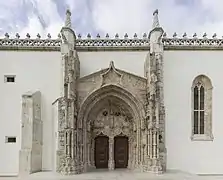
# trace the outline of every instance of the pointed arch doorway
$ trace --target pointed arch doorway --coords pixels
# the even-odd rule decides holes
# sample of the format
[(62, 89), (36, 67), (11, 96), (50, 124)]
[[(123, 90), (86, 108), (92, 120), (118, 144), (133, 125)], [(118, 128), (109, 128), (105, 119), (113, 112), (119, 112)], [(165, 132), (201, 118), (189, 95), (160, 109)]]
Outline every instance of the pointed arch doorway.
[[(128, 91), (120, 87), (113, 85), (108, 85), (103, 87), (102, 87), (91, 94), (88, 97), (81, 106), (79, 114), (79, 122), (78, 126), (83, 130), (83, 149), (81, 149), (82, 156), (81, 157), (84, 164), (84, 171), (86, 172), (89, 170), (95, 169), (96, 166), (96, 162), (98, 158), (95, 157), (96, 151), (95, 152), (96, 146), (95, 139), (98, 135), (102, 134), (108, 137), (108, 149), (109, 153), (108, 158), (108, 169), (112, 170), (116, 168), (122, 168), (135, 169), (140, 162), (141, 154), (140, 145), (141, 143), (140, 138), (140, 134), (142, 122), (141, 121), (144, 116), (144, 112), (142, 104)], [(122, 147), (121, 150), (117, 149), (117, 157), (121, 158), (123, 159), (118, 162), (115, 168), (115, 151), (114, 153), (115, 147), (115, 136), (127, 136), (128, 138), (124, 140), (122, 138), (118, 139), (116, 143), (119, 144), (119, 140), (125, 144), (125, 147)], [(123, 153), (122, 151), (126, 152), (128, 153)]]

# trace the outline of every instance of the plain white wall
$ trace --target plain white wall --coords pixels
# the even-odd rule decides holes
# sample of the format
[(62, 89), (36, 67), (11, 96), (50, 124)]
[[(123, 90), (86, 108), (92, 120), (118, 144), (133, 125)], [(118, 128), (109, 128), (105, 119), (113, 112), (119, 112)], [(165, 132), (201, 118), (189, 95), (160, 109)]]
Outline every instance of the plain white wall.
[[(20, 138), (21, 116), (22, 99), (21, 95), (28, 91), (41, 91), (42, 97), (42, 109), (43, 131), (44, 131), (43, 138), (43, 169), (47, 170), (52, 168), (52, 133), (47, 133), (52, 131), (52, 102), (58, 98), (60, 94), (60, 76), (61, 72), (60, 65), (60, 59), (61, 57), (60, 52), (45, 52), (23, 51), (0, 51), (0, 100), (1, 98), (0, 107), (0, 128), (0, 175), (14, 175), (18, 173), (19, 162)], [(16, 75), (15, 83), (4, 83), (4, 75)], [(17, 142), (13, 144), (9, 144), (5, 143), (5, 136), (17, 136)]]
[[(223, 52), (217, 51), (164, 51), (164, 90), (166, 109), (166, 133), (168, 169), (176, 169), (193, 173), (223, 174), (223, 162), (221, 158), (221, 152), (223, 152), (223, 133), (222, 129), (223, 125), (223, 116), (221, 112), (221, 104), (223, 97), (223, 86), (220, 80), (223, 74), (222, 70), (223, 60)], [(40, 90), (42, 94), (42, 116), (44, 124), (43, 170), (50, 170), (53, 168), (54, 146), (52, 115), (52, 102), (56, 100), (60, 95), (60, 82), (61, 68), (60, 63), (61, 57), (59, 52), (7, 51), (0, 51), (0, 75), (2, 78), (0, 82), (0, 97), (1, 101), (0, 106), (0, 125), (1, 129), (0, 134), (1, 135), (0, 142), (1, 151), (0, 156), (0, 175), (12, 175), (18, 173), (18, 157), (20, 146), (21, 95), (28, 91)], [(200, 74), (205, 74), (211, 79), (213, 87), (213, 128), (214, 142), (192, 142), (190, 138), (191, 134), (191, 84), (194, 78)], [(140, 76), (144, 76), (144, 62), (148, 52), (144, 51), (138, 52), (78, 52), (81, 65), (81, 76), (85, 76), (108, 66), (110, 61), (114, 61), (116, 67)], [(16, 75), (16, 82), (11, 84), (9, 83), (4, 83), (4, 75)], [(5, 144), (5, 136), (16, 136), (18, 141), (14, 144)]]
[(80, 61), (81, 73), (80, 71), (81, 77), (109, 67), (109, 65), (110, 61), (114, 61), (114, 64), (116, 68), (121, 69), (128, 72), (144, 77), (144, 63), (146, 56), (149, 53), (146, 51), (139, 51), (135, 52), (127, 51), (108, 51), (102, 52), (104, 51), (98, 52), (78, 52), (78, 54)]
[[(223, 174), (223, 108), (222, 104), (223, 98), (223, 84), (221, 80), (223, 76), (223, 51), (164, 51), (164, 90), (166, 110), (166, 130), (167, 156), (167, 169), (179, 169), (183, 171), (200, 174)], [(193, 79), (200, 74), (203, 74), (207, 76), (211, 79), (213, 87), (213, 117), (212, 115), (214, 141), (212, 142), (205, 141), (201, 142), (190, 140), (192, 123), (191, 116), (191, 88)]]

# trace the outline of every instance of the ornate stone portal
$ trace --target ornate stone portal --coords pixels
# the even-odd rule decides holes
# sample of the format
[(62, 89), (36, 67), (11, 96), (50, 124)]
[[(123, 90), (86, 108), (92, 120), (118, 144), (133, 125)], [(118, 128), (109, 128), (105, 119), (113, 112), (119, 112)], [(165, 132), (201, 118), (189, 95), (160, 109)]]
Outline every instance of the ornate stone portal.
[(111, 62), (109, 68), (100, 71), (91, 75), (85, 77), (79, 78), (80, 68), (80, 64), (76, 50), (76, 36), (71, 28), (70, 19), (71, 14), (68, 10), (65, 26), (61, 31), (63, 42), (61, 46), (62, 60), (62, 96), (59, 100), (58, 139), (57, 162), (57, 171), (64, 174), (75, 174), (85, 172), (93, 168), (97, 168), (102, 164), (110, 170), (120, 167), (126, 167), (133, 170), (138, 170), (159, 173), (165, 171), (166, 162), (165, 137), (164, 129), (165, 119), (163, 92), (163, 48), (161, 38), (163, 31), (159, 26), (158, 17), (158, 11), (154, 11), (154, 26), (149, 36), (150, 40), (150, 51), (148, 54), (145, 65), (146, 77), (139, 77), (115, 68), (114, 63)]
[[(149, 35), (150, 47), (145, 63), (145, 77), (140, 77), (116, 68), (111, 61), (109, 68), (97, 72), (84, 77), (80, 78), (80, 63), (76, 47), (76, 36), (71, 27), (70, 11), (67, 11), (65, 26), (61, 31), (61, 35), (63, 40), (61, 46), (61, 96), (57, 101), (56, 110), (58, 115), (54, 120), (56, 123), (55, 129), (56, 135), (56, 171), (63, 174), (68, 175), (82, 173), (94, 168), (105, 167), (111, 170), (118, 168), (123, 167), (133, 170), (137, 170), (158, 173), (165, 171), (166, 167), (165, 126), (165, 113), (163, 91), (163, 45), (161, 39), (163, 31), (158, 22), (158, 11), (154, 11), (154, 17), (153, 28)], [(20, 153), (20, 172), (25, 173), (30, 173), (36, 171), (41, 170), (42, 150), (42, 131), (33, 131), (27, 118), (33, 120), (33, 113), (23, 113), (22, 120), (23, 124), (22, 129), (22, 141), (24, 145)], [(36, 121), (30, 124), (37, 123), (38, 129), (42, 130), (42, 124), (40, 118), (40, 92), (36, 95), (32, 95), (24, 96), (23, 112), (29, 112), (26, 110), (33, 110), (33, 102), (38, 104), (38, 115)], [(26, 161), (28, 157), (34, 158), (38, 159), (38, 165)], [(34, 141), (28, 141), (26, 131), (27, 127)]]
[(165, 132), (165, 118), (163, 88), (163, 46), (161, 40), (163, 31), (158, 22), (158, 11), (154, 11), (154, 18), (153, 29), (150, 33), (149, 37), (150, 41), (150, 51), (148, 54), (145, 65), (145, 77), (139, 77), (127, 72), (115, 68), (114, 63), (111, 62), (109, 68), (100, 71), (82, 78), (79, 77), (80, 71), (80, 64), (76, 49), (76, 38), (75, 34), (71, 28), (70, 17), (71, 13), (68, 10), (65, 26), (61, 31), (63, 42), (61, 46), (62, 60), (62, 74), (61, 93), (62, 97), (58, 101), (58, 131), (57, 164), (57, 172), (64, 174), (76, 174), (85, 172), (92, 168), (105, 167), (111, 170), (120, 167), (125, 167), (130, 169), (158, 173), (165, 171), (166, 165)]
[(114, 148), (114, 138), (118, 136), (124, 136), (128, 137), (128, 147), (129, 151), (128, 168), (133, 169), (138, 167), (140, 160), (140, 149), (141, 145), (140, 136), (142, 115), (139, 108), (141, 106), (137, 104), (137, 101), (133, 101), (134, 97), (130, 93), (123, 89), (117, 86), (113, 85), (106, 85), (95, 92), (89, 96), (82, 106), (79, 118), (82, 119), (83, 124), (79, 126), (83, 127), (84, 141), (84, 150), (85, 172), (90, 168), (95, 167), (95, 152), (94, 141), (97, 136), (104, 135), (109, 138), (109, 157), (108, 166), (110, 170), (115, 169)]

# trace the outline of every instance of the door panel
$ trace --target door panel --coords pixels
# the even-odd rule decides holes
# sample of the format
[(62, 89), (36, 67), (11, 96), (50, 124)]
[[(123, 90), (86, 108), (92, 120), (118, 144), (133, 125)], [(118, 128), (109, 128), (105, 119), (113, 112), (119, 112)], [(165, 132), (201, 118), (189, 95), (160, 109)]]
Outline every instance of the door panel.
[(119, 137), (115, 137), (115, 142), (114, 147), (115, 151), (114, 154), (115, 158), (114, 156), (115, 162), (115, 168), (127, 168), (128, 164), (128, 137), (122, 136), (117, 136)]
[(106, 136), (99, 136), (95, 138), (95, 164), (96, 168), (108, 168), (109, 151), (109, 138)]

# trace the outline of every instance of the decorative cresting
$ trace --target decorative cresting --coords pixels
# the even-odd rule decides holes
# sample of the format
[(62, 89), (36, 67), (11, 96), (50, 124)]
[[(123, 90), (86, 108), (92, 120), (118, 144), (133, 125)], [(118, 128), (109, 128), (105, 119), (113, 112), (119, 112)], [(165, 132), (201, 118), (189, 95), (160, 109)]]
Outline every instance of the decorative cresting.
[(206, 33), (203, 34), (202, 38), (198, 38), (196, 33), (193, 34), (192, 37), (188, 37), (186, 33), (183, 34), (182, 37), (177, 37), (177, 33), (175, 33), (174, 32), (173, 37), (168, 37), (167, 38), (166, 33), (163, 34), (162, 40), (164, 47), (164, 49), (175, 49), (173, 48), (182, 49), (191, 49), (195, 48), (206, 49), (210, 48), (219, 49), (219, 48), (222, 49), (223, 47), (223, 37), (221, 38), (217, 38), (217, 34), (215, 33), (213, 34), (211, 38), (208, 38)]
[[(150, 44), (147, 33), (144, 33), (142, 39), (135, 34), (133, 38), (129, 38), (127, 34), (122, 38), (119, 38), (118, 34), (115, 35), (115, 38), (110, 38), (107, 33), (105, 37), (101, 37), (99, 34), (93, 39), (89, 33), (86, 38), (81, 36), (79, 33), (78, 38), (76, 41), (76, 47), (78, 51), (100, 50), (137, 50), (148, 51)], [(212, 37), (208, 38), (206, 33), (204, 33), (203, 37), (199, 38), (195, 32), (192, 37), (188, 37), (186, 33), (183, 34), (182, 37), (177, 37), (177, 33), (174, 33), (172, 37), (167, 37), (165, 32), (161, 38), (164, 46), (164, 50), (185, 49), (223, 49), (223, 38), (217, 38), (216, 32)], [(5, 33), (5, 38), (0, 39), (0, 50), (11, 50), (15, 49), (34, 50), (44, 50), (59, 51), (62, 42), (61, 35), (62, 34), (58, 34), (58, 39), (51, 39), (51, 35), (48, 33), (46, 39), (41, 39), (41, 37), (38, 33), (36, 39), (32, 39), (29, 33), (27, 33), (26, 38), (20, 39), (20, 35), (17, 33), (15, 38), (10, 38), (9, 33)]]
[[(114, 136), (121, 134), (129, 136), (130, 151), (131, 155), (129, 161), (129, 169), (136, 169), (141, 167), (144, 158), (142, 149), (141, 131), (144, 121), (145, 113), (143, 105), (127, 90), (117, 85), (106, 85), (101, 87), (93, 92), (85, 99), (80, 108), (78, 119), (78, 124), (79, 128), (84, 130), (82, 135), (83, 139), (84, 148), (82, 156), (85, 163), (85, 172), (90, 168), (94, 167), (94, 160), (93, 156), (94, 148), (94, 143), (92, 142), (95, 136), (101, 133), (108, 135), (112, 143)], [(109, 169), (114, 169), (113, 148), (110, 146)], [(111, 119), (107, 120), (106, 121), (106, 117)], [(104, 120), (99, 118), (104, 117)], [(116, 117), (116, 120), (112, 119)]]
[(75, 44), (76, 37), (72, 29), (70, 29), (71, 25), (69, 24), (71, 15), (68, 9), (66, 16), (66, 21), (65, 26), (61, 29), (61, 34), (63, 37), (63, 42), (61, 45), (61, 53), (62, 57), (61, 66), (61, 98), (58, 99), (59, 104), (58, 105), (58, 111), (59, 116), (58, 125), (58, 135), (57, 140), (58, 144), (56, 168), (57, 172), (66, 175), (78, 174), (78, 173), (82, 172), (82, 163), (80, 155), (80, 142), (78, 138), (78, 134), (79, 132), (77, 128), (77, 81), (79, 77), (80, 69), (80, 63), (77, 54)]
[(146, 126), (143, 132), (146, 140), (143, 145), (147, 147), (146, 154), (146, 164), (143, 170), (155, 173), (162, 173), (166, 168), (166, 152), (164, 138), (165, 140), (165, 117), (164, 100), (163, 93), (164, 95), (163, 84), (163, 45), (161, 39), (163, 33), (163, 29), (159, 25), (158, 14), (158, 10), (156, 10), (153, 15), (154, 15), (153, 24), (153, 30), (149, 33), (150, 45), (150, 51), (147, 57), (145, 64), (145, 73), (147, 80), (146, 99), (147, 97), (146, 114)]

